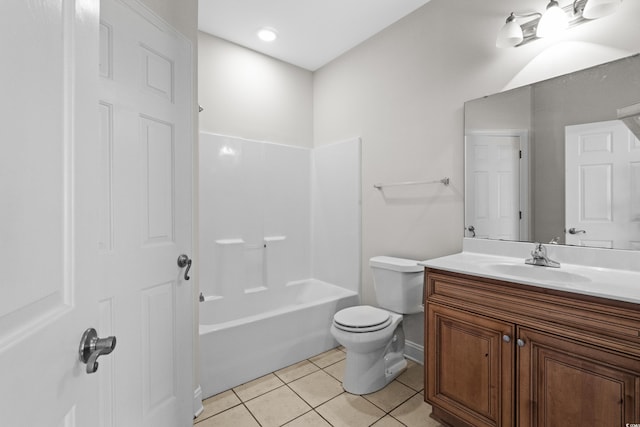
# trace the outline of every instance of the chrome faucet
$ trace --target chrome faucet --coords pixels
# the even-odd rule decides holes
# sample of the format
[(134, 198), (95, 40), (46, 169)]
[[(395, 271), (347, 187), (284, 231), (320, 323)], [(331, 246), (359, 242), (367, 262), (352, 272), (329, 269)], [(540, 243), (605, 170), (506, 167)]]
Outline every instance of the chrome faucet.
[(524, 263), (537, 266), (542, 266), (558, 268), (560, 267), (560, 263), (555, 261), (548, 258), (546, 249), (542, 243), (535, 243), (535, 249), (531, 252), (532, 258), (526, 259)]

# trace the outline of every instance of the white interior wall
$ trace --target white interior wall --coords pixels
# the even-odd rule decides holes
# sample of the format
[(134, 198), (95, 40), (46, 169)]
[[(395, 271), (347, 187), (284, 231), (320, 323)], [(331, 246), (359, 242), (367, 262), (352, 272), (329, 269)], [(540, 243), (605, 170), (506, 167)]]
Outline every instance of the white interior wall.
[[(640, 27), (636, 22), (640, 12), (640, 2), (625, 1), (617, 14), (573, 28), (560, 40), (539, 40), (515, 49), (495, 49), (495, 36), (511, 10), (502, 0), (432, 0), (423, 7), (312, 74), (204, 34), (199, 34), (200, 87), (199, 98), (206, 110), (200, 115), (203, 130), (289, 144), (322, 145), (358, 135), (362, 138), (362, 282), (364, 303), (376, 302), (367, 259), (382, 254), (425, 259), (460, 251), (463, 233), (463, 105), (465, 101), (623, 57), (640, 51)], [(217, 72), (216, 67), (239, 66), (240, 61), (227, 61), (226, 56), (240, 50), (245, 60), (266, 61), (286, 76), (299, 76), (283, 79), (280, 96), (296, 98), (290, 92), (300, 92), (301, 101), (291, 103), (297, 111), (266, 124), (260, 116), (246, 115), (234, 104), (239, 102), (233, 89), (234, 72)], [(385, 197), (372, 187), (374, 183), (440, 178), (451, 177), (450, 187), (431, 186)], [(406, 319), (407, 339), (422, 343), (422, 315), (413, 315)], [(538, 0), (519, 1), (517, 11), (542, 9), (544, 5)], [(237, 95), (243, 104), (252, 104), (250, 93)], [(263, 115), (274, 106), (259, 99)], [(298, 121), (301, 111), (311, 116)]]
[(198, 69), (199, 75), (198, 102), (204, 109), (200, 115), (200, 131), (237, 136), (243, 138), (311, 148), (313, 144), (312, 127), (313, 96), (312, 73), (308, 71), (258, 53), (213, 36), (200, 32), (198, 36), (199, 60)]
[(198, 7), (198, 0), (182, 0), (178, 2), (171, 0), (139, 0), (143, 3), (156, 14), (188, 38), (195, 47), (197, 44)]
[[(317, 146), (355, 134), (362, 136), (362, 270), (364, 303), (375, 302), (372, 279), (367, 262), (370, 257), (383, 254), (419, 259), (426, 259), (461, 251), (463, 228), (463, 106), (465, 101), (630, 55), (640, 51), (640, 27), (636, 24), (640, 11), (640, 2), (625, 1), (617, 14), (572, 29), (560, 40), (539, 40), (515, 49), (496, 49), (495, 36), (513, 7), (499, 0), (434, 0), (314, 73), (314, 142)], [(412, 193), (386, 199), (372, 187), (374, 183), (431, 179), (439, 179), (444, 176), (452, 178), (449, 188), (424, 187), (419, 194)], [(408, 316), (405, 327), (408, 340), (422, 344), (422, 315)], [(539, 10), (545, 6), (539, 0), (518, 1), (517, 10)]]

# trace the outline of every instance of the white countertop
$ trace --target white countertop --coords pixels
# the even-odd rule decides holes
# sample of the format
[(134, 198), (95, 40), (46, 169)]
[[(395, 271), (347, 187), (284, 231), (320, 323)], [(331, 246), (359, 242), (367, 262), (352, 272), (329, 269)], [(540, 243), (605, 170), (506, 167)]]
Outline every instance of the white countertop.
[(588, 295), (640, 304), (640, 271), (565, 263), (561, 263), (561, 268), (556, 268), (526, 265), (524, 261), (526, 257), (517, 257), (464, 251), (456, 254), (420, 262), (424, 266), (447, 271), (518, 283), (551, 289)]

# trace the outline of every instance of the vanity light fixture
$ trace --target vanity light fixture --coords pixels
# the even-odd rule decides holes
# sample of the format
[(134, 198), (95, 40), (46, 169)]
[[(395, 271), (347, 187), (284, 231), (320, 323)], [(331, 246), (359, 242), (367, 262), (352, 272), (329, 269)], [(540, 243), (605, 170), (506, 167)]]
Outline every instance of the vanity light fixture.
[[(517, 46), (523, 43), (525, 36), (525, 25), (521, 25), (516, 22), (516, 19), (536, 18), (530, 20), (527, 23), (539, 20), (542, 15), (539, 13), (517, 14), (512, 12), (507, 19), (505, 24), (499, 32), (496, 41), (496, 46), (499, 48), (504, 48)], [(530, 32), (530, 25), (526, 25), (527, 29), (527, 32)], [(528, 38), (535, 37), (535, 35), (528, 34)]]
[(264, 27), (257, 32), (257, 36), (263, 41), (267, 42), (271, 42), (277, 39), (278, 35), (277, 31), (275, 29), (268, 27)]
[(623, 0), (589, 0), (584, 6), (582, 12), (582, 16), (587, 19), (595, 19), (603, 17), (611, 14), (617, 11), (621, 4)]
[(556, 0), (551, 0), (547, 6), (546, 10), (540, 19), (536, 31), (536, 37), (551, 37), (559, 34), (568, 28), (569, 22), (569, 18), (565, 12), (560, 7)]
[(499, 32), (496, 41), (496, 47), (503, 48), (520, 46), (538, 38), (551, 36), (588, 21), (612, 14), (619, 8), (623, 0), (575, 0), (567, 6), (560, 7), (557, 0), (550, 0), (544, 14), (535, 12), (525, 13), (512, 12)]

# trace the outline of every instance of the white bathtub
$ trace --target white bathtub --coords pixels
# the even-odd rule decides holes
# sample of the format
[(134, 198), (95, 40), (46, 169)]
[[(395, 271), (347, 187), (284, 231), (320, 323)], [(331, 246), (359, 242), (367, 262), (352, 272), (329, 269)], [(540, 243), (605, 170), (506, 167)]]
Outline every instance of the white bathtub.
[(200, 380), (203, 399), (327, 350), (338, 345), (329, 332), (334, 312), (358, 303), (358, 296), (355, 292), (314, 279), (300, 282), (293, 282), (273, 292), (265, 288), (246, 293), (236, 301), (231, 301), (227, 298), (206, 298), (200, 305)]

